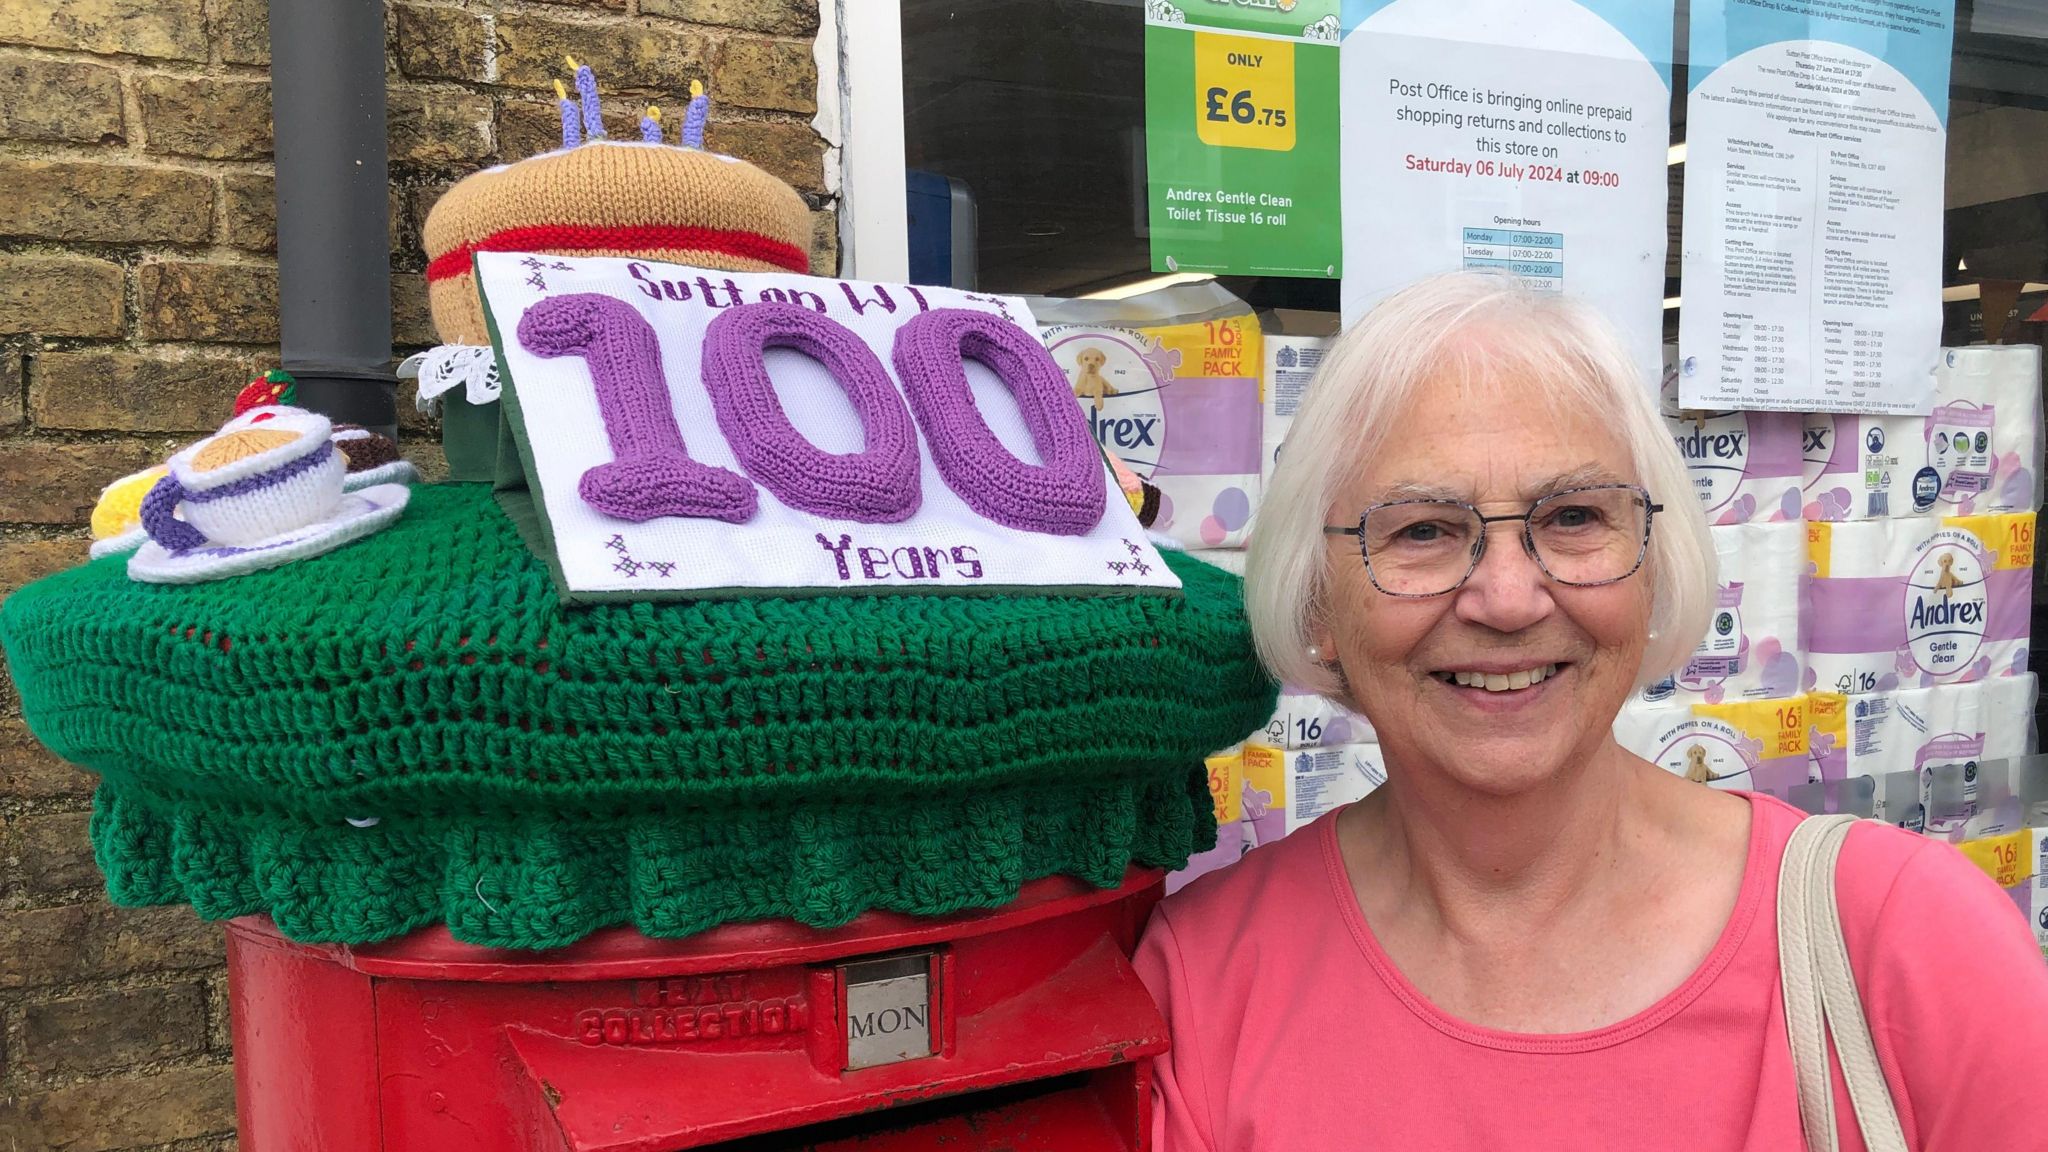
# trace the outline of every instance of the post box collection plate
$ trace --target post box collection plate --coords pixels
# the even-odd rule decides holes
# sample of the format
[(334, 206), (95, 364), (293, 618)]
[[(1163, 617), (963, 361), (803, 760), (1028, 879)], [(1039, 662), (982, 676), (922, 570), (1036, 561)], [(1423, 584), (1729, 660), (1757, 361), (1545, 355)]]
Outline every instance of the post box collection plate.
[(932, 1055), (933, 954), (929, 951), (843, 965), (841, 969), (845, 992), (843, 1025), (846, 1044), (846, 1070), (850, 1071), (898, 1063)]

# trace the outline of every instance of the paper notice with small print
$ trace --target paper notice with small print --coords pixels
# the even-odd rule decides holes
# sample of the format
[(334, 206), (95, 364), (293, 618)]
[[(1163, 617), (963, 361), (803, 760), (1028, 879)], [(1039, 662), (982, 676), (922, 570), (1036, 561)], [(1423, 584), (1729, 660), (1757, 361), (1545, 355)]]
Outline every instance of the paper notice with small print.
[(1953, 0), (1894, 3), (1889, 0), (1701, 0), (1691, 6), (1691, 78), (1687, 125), (1680, 330), (1681, 403), (1695, 410), (1749, 409), (1925, 414), (1933, 403), (1941, 331), (1942, 219)]

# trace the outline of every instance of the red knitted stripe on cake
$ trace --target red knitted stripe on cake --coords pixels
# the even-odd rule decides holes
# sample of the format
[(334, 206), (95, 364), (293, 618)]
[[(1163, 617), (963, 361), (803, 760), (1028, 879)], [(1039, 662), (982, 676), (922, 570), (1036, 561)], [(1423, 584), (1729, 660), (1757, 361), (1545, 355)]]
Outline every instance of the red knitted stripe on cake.
[(561, 249), (632, 254), (652, 249), (674, 249), (708, 251), (727, 256), (761, 261), (799, 273), (809, 272), (808, 255), (802, 248), (758, 233), (691, 226), (653, 225), (606, 227), (563, 225), (538, 225), (503, 230), (435, 257), (425, 272), (430, 282), (468, 274), (477, 251), (543, 251)]

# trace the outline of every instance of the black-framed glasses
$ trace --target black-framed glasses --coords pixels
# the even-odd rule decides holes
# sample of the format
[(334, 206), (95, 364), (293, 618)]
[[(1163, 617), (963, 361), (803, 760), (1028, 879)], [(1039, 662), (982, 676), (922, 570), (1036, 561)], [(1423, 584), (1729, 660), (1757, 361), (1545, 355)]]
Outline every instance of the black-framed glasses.
[(1614, 484), (1562, 490), (1539, 499), (1524, 513), (1487, 516), (1468, 503), (1423, 499), (1386, 502), (1367, 507), (1354, 527), (1324, 526), (1325, 535), (1356, 535), (1369, 578), (1378, 590), (1390, 596), (1420, 598), (1443, 595), (1462, 587), (1483, 557), (1489, 524), (1520, 521), (1523, 547), (1549, 579), (1573, 587), (1598, 586), (1624, 580), (1639, 570), (1645, 558), (1654, 514), (1663, 510), (1640, 485)]

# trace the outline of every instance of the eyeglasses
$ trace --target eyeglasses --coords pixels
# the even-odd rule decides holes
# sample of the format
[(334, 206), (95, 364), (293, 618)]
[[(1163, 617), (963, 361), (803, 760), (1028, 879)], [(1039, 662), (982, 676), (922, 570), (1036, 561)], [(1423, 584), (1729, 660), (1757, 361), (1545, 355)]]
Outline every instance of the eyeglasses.
[(1402, 500), (1366, 507), (1356, 527), (1325, 526), (1324, 534), (1357, 536), (1370, 581), (1381, 592), (1391, 596), (1421, 598), (1442, 595), (1460, 588), (1475, 571), (1486, 546), (1488, 524), (1520, 521), (1523, 547), (1547, 577), (1561, 584), (1583, 588), (1613, 583), (1633, 575), (1644, 562), (1653, 516), (1664, 507), (1651, 502), (1647, 490), (1635, 485), (1601, 485), (1565, 490), (1540, 498), (1525, 513), (1485, 516), (1469, 503), (1432, 500)]

